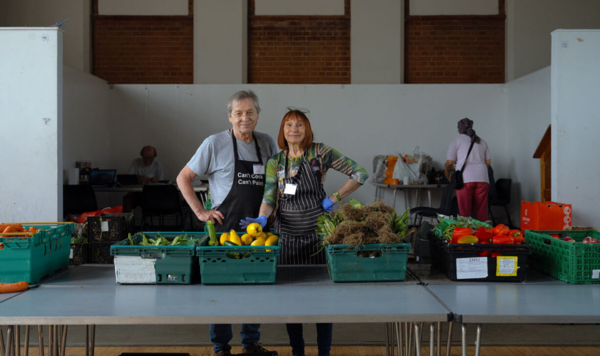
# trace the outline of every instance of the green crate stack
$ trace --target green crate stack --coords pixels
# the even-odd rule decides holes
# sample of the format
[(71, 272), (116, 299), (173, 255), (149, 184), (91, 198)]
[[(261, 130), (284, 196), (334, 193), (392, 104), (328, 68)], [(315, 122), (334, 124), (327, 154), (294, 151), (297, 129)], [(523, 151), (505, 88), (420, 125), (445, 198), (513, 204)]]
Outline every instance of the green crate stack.
[[(272, 284), (276, 282), (277, 264), (280, 251), (279, 242), (277, 246), (208, 246), (208, 239), (205, 239), (196, 249), (196, 253), (199, 258), (201, 281), (202, 284)], [(223, 233), (217, 233), (218, 240)], [(239, 237), (246, 233), (238, 232)]]
[[(536, 269), (547, 273), (558, 279), (569, 283), (578, 284), (600, 284), (600, 279), (599, 273), (600, 267), (600, 244), (585, 244), (581, 242), (586, 236), (600, 239), (600, 232), (593, 230), (553, 231), (545, 231), (525, 230), (525, 239), (532, 247), (533, 253), (531, 259), (531, 266)], [(557, 234), (562, 238), (569, 236), (578, 242), (571, 242), (552, 237), (551, 234)]]
[(27, 229), (33, 227), (44, 230), (36, 232), (32, 237), (0, 237), (0, 242), (4, 245), (0, 252), (0, 283), (13, 283), (23, 281), (30, 283), (37, 283), (43, 278), (63, 269), (69, 265), (71, 234), (74, 228), (72, 223), (58, 224), (30, 223), (22, 223), (23, 227)]
[(333, 282), (386, 281), (402, 281), (406, 279), (406, 274), (408, 255), (412, 246), (408, 243), (398, 243), (396, 244), (370, 244), (357, 246), (345, 245), (327, 245), (325, 249), (328, 267)]
[[(172, 241), (178, 236), (184, 236), (188, 239), (200, 239), (199, 242), (206, 236), (203, 232), (140, 232), (133, 235), (132, 239), (136, 245), (131, 245), (130, 240), (125, 239), (111, 246), (110, 251), (111, 255), (117, 259), (121, 256), (131, 256), (138, 257), (142, 259), (154, 259), (155, 278), (156, 284), (190, 284), (199, 282), (199, 273), (198, 260), (195, 256), (195, 245), (191, 246), (149, 246), (139, 245), (145, 235), (147, 239), (153, 239), (155, 240), (161, 236), (166, 238), (167, 240)], [(115, 274), (126, 273), (126, 272), (119, 270), (119, 261), (117, 260), (115, 267)], [(123, 278), (131, 280), (124, 283), (139, 283), (124, 275)], [(134, 273), (141, 272), (133, 270)]]

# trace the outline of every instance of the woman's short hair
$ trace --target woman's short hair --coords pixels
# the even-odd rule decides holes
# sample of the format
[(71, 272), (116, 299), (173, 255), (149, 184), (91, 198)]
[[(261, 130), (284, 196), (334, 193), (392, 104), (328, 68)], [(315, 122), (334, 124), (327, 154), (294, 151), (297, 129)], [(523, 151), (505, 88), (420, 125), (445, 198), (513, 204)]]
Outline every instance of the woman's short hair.
[(255, 108), (256, 108), (257, 114), (260, 114), (260, 110), (261, 112), (259, 101), (257, 96), (253, 91), (249, 90), (247, 91), (239, 91), (232, 95), (229, 100), (227, 106), (228, 113), (228, 117), (232, 115), (231, 114), (233, 108), (233, 104), (241, 101), (245, 99), (250, 98), (253, 100)]
[(301, 144), (301, 149), (307, 149), (313, 142), (313, 132), (311, 127), (310, 122), (306, 115), (302, 112), (298, 110), (291, 110), (286, 113), (283, 118), (281, 122), (278, 139), (278, 145), (280, 149), (284, 149), (288, 147), (287, 142), (284, 135), (284, 127), (286, 122), (293, 119), (297, 120), (301, 122), (305, 125), (305, 136)]

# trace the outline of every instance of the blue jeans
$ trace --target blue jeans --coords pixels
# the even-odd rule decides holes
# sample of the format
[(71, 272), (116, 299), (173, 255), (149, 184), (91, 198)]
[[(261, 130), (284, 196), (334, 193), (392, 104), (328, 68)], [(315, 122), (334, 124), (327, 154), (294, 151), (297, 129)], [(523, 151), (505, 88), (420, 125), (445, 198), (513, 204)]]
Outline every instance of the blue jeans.
[[(329, 356), (330, 354), (332, 339), (332, 328), (333, 324), (329, 323), (316, 323), (317, 333), (318, 356)], [(304, 351), (303, 326), (302, 324), (286, 324), (286, 326), (290, 341), (290, 345), (292, 348), (292, 352), (294, 356), (303, 356), (305, 355)]]
[[(233, 337), (231, 324), (210, 324), (210, 337), (211, 341), (214, 345), (214, 352), (217, 353), (220, 351), (230, 351), (231, 347), (229, 343)], [(240, 332), (243, 349), (259, 343), (260, 337), (260, 324), (242, 324), (242, 328)]]

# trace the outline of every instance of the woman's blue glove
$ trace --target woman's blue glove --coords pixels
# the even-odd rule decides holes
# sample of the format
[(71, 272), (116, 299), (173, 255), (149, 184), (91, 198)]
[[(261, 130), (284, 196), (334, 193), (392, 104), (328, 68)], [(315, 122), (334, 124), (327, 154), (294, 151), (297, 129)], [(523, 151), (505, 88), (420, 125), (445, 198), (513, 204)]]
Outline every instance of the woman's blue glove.
[(267, 217), (263, 215), (264, 216), (259, 216), (258, 218), (254, 218), (246, 217), (247, 218), (241, 220), (239, 225), (244, 229), (250, 224), (253, 223), (259, 223), (263, 229), (266, 226), (267, 222)]
[(336, 204), (327, 197), (325, 197), (322, 201), (322, 206), (325, 211), (326, 212), (330, 212), (333, 210), (333, 206)]

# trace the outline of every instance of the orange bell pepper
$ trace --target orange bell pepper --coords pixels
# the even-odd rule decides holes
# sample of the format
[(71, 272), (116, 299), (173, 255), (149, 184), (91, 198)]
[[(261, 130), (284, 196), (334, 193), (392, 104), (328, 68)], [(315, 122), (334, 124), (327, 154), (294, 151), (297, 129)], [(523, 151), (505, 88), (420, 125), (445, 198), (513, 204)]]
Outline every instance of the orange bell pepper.
[(491, 232), (495, 235), (506, 235), (509, 233), (510, 229), (508, 226), (502, 224), (498, 224), (493, 228)]
[(473, 244), (478, 242), (479, 241), (477, 237), (470, 235), (466, 236), (461, 236), (457, 241), (458, 244)]
[(514, 243), (516, 244), (520, 244), (524, 242), (524, 238), (521, 233), (521, 231), (517, 229), (514, 229), (509, 231), (508, 236), (512, 237), (514, 239)]
[(507, 235), (497, 235), (492, 238), (492, 244), (513, 244), (515, 243), (513, 238)]

